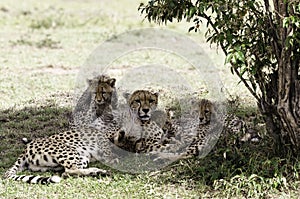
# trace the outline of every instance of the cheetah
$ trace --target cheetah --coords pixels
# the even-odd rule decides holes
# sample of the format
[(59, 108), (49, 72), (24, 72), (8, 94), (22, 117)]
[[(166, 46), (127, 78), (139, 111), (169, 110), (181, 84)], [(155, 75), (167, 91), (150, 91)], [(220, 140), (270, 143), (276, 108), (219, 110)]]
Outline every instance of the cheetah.
[(178, 156), (179, 159), (184, 159), (194, 157), (203, 157), (209, 152), (213, 145), (213, 141), (217, 141), (217, 136), (220, 132), (223, 127), (223, 122), (220, 122), (217, 118), (215, 107), (214, 103), (211, 101), (206, 99), (202, 99), (198, 101), (200, 102), (196, 102), (194, 113), (192, 114), (196, 116), (193, 121), (188, 124), (186, 128), (188, 129), (184, 128), (184, 132), (182, 136), (183, 150)]
[[(126, 100), (129, 107), (128, 113), (124, 115), (127, 115), (122, 120), (122, 130), (117, 133), (114, 138), (114, 143), (124, 149), (131, 152), (139, 152), (151, 150), (152, 146), (156, 146), (155, 143), (161, 143), (161, 139), (164, 133), (163, 129), (159, 126), (161, 122), (162, 118), (164, 118), (164, 111), (156, 110), (158, 103), (158, 94), (147, 90), (135, 90), (132, 94), (126, 93), (124, 96)], [(152, 117), (156, 117), (157, 121), (154, 121)]]
[[(118, 101), (115, 85), (116, 79), (110, 77), (106, 75), (100, 75), (88, 81), (88, 87), (81, 96), (73, 111), (73, 118), (70, 122), (70, 127), (75, 128), (87, 126), (91, 124), (97, 117), (101, 117), (101, 120), (104, 121), (110, 122), (112, 117), (112, 109), (116, 109)], [(31, 141), (26, 138), (22, 138), (22, 142), (27, 145)]]
[[(101, 161), (109, 159), (113, 159), (114, 155), (111, 151), (111, 144), (114, 140), (114, 133), (119, 130), (117, 123), (109, 117), (106, 117), (111, 114), (112, 108), (111, 104), (115, 94), (115, 79), (102, 75), (90, 80), (89, 92), (91, 96), (87, 96), (87, 104), (94, 94), (94, 100), (92, 103), (97, 114), (98, 110), (97, 120), (87, 122), (85, 119), (79, 118), (83, 115), (78, 116), (79, 121), (82, 119), (80, 125), (75, 125), (71, 127), (71, 130), (58, 134), (53, 135), (47, 138), (41, 138), (23, 143), (27, 144), (25, 151), (19, 157), (13, 166), (5, 173), (4, 177), (15, 180), (20, 180), (31, 183), (40, 183), (42, 184), (60, 182), (60, 177), (56, 176), (49, 177), (31, 176), (22, 175), (18, 177), (17, 172), (27, 169), (27, 168), (33, 171), (42, 171), (64, 169), (66, 174), (89, 175), (94, 175), (100, 173), (104, 174), (108, 172), (97, 168), (86, 168), (89, 162), (96, 160)], [(83, 101), (81, 100), (75, 109), (83, 108), (82, 112), (87, 110), (85, 117), (91, 116), (91, 111), (86, 109), (87, 107), (78, 105)], [(86, 91), (81, 98), (85, 98), (83, 96), (89, 95)]]
[(143, 90), (139, 90), (128, 96), (129, 114), (125, 113), (124, 120), (118, 120), (118, 117), (108, 124), (102, 115), (89, 125), (83, 127), (71, 129), (71, 130), (56, 134), (46, 138), (39, 138), (34, 140), (27, 144), (25, 150), (18, 158), (14, 165), (5, 172), (4, 178), (31, 183), (38, 183), (42, 184), (57, 183), (61, 181), (60, 176), (55, 176), (47, 177), (31, 175), (18, 175), (17, 173), (26, 169), (34, 171), (60, 170), (64, 170), (63, 175), (79, 175), (88, 176), (108, 173), (108, 171), (97, 168), (87, 168), (89, 163), (95, 161), (104, 161), (109, 163), (118, 161), (112, 151), (113, 144), (119, 147), (123, 147), (118, 141), (118, 135), (125, 131), (139, 137), (144, 142), (137, 142), (135, 147), (142, 151), (153, 145), (153, 143), (159, 143), (163, 133), (162, 129), (158, 126), (155, 122), (151, 121), (151, 115), (157, 106), (158, 98), (158, 94)]
[(71, 126), (76, 127), (80, 126), (84, 126), (93, 122), (97, 118), (101, 116), (105, 116), (108, 118), (112, 117), (112, 110), (117, 109), (118, 100), (115, 86), (116, 80), (115, 78), (112, 78), (106, 75), (101, 75), (88, 80), (88, 88), (84, 92), (80, 98), (74, 109), (73, 114), (73, 121), (71, 122)]
[(118, 160), (112, 152), (112, 144), (114, 132), (118, 130), (114, 129), (114, 124), (108, 125), (100, 117), (97, 121), (97, 127), (92, 125), (71, 130), (56, 134), (46, 138), (39, 138), (34, 140), (27, 144), (25, 150), (18, 158), (14, 165), (5, 172), (4, 178), (31, 183), (38, 183), (42, 184), (57, 183), (62, 179), (58, 176), (47, 177), (31, 175), (18, 175), (17, 172), (27, 169), (34, 171), (60, 170), (64, 170), (63, 176), (72, 175), (92, 176), (102, 174), (108, 174), (108, 171), (97, 168), (87, 168), (89, 163), (95, 161), (103, 161), (109, 163), (116, 163)]
[[(207, 99), (203, 99), (193, 105), (194, 107), (192, 111), (191, 115), (185, 115), (184, 119), (179, 121), (174, 119), (168, 119), (167, 127), (164, 128), (168, 129), (162, 133), (161, 142), (150, 143), (153, 145), (148, 146), (150, 144), (145, 142), (145, 140), (139, 140), (134, 136), (126, 134), (126, 132), (121, 132), (115, 137), (119, 137), (118, 144), (125, 143), (131, 143), (132, 146), (135, 146), (135, 151), (148, 153), (159, 157), (155, 159), (165, 159), (169, 160), (174, 161), (178, 159), (184, 159), (193, 157), (198, 156), (202, 157), (207, 154), (215, 142), (218, 136), (219, 129), (222, 129), (222, 123), (215, 116), (214, 112), (215, 112), (213, 103)], [(174, 139), (170, 141), (170, 137)], [(146, 145), (148, 147), (144, 148), (145, 144)], [(166, 137), (168, 141), (166, 143)], [(140, 149), (142, 146), (142, 150)]]

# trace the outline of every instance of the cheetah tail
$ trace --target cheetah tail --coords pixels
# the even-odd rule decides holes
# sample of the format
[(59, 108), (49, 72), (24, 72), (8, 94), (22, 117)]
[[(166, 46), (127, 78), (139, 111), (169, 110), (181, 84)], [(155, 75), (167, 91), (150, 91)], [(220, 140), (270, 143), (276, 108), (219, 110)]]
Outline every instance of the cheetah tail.
[(22, 161), (22, 157), (20, 157), (10, 169), (6, 171), (3, 177), (5, 178), (3, 179), (9, 179), (17, 181), (21, 181), (34, 184), (40, 183), (38, 184), (60, 183), (61, 178), (57, 176), (46, 177), (30, 175), (17, 175), (17, 171), (21, 171), (24, 170), (24, 166), (22, 165), (26, 164)]
[(12, 175), (7, 178), (12, 180), (25, 182), (32, 184), (44, 184), (55, 183), (59, 183), (61, 180), (62, 179), (58, 176), (45, 177), (41, 176), (27, 175)]

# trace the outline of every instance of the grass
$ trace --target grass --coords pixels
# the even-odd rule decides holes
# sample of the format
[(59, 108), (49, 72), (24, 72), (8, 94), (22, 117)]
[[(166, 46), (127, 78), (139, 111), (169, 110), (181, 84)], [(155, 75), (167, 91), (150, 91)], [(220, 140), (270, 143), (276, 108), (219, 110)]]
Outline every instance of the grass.
[[(97, 198), (101, 197), (114, 198), (182, 198), (214, 197), (227, 198), (235, 197), (240, 198), (265, 198), (282, 197), (298, 198), (300, 162), (288, 155), (284, 158), (273, 156), (269, 145), (265, 140), (258, 144), (244, 143), (238, 145), (233, 137), (224, 133), (211, 153), (203, 159), (193, 159), (177, 161), (161, 170), (139, 174), (124, 173), (112, 169), (112, 175), (107, 177), (89, 177), (79, 178), (75, 177), (64, 179), (61, 183), (47, 186), (37, 185), (30, 185), (18, 182), (13, 182), (0, 179), (0, 198)], [(71, 113), (71, 100), (70, 95), (63, 93), (51, 95), (42, 100), (34, 100), (27, 102), (22, 109), (8, 109), (1, 112), (1, 146), (0, 175), (13, 164), (18, 154), (20, 154), (25, 145), (20, 141), (24, 137), (31, 139), (38, 137), (43, 137), (68, 128), (68, 120)], [(240, 109), (240, 116), (251, 114), (251, 110)], [(107, 168), (97, 162), (96, 167)], [(54, 174), (48, 173), (37, 173), (48, 176)], [(29, 174), (32, 172), (24, 172)]]
[(59, 185), (43, 186), (38, 185), (16, 184), (7, 186), (6, 193), (4, 193), (3, 198), (11, 198), (12, 194), (6, 194), (14, 191), (14, 196), (20, 198), (67, 198), (65, 199), (74, 198), (160, 198), (165, 197), (174, 198), (179, 196), (182, 197), (197, 196), (197, 192), (184, 189), (186, 188), (170, 184), (149, 183), (145, 178), (141, 178), (141, 176), (135, 176), (123, 174), (124, 175), (114, 175), (114, 177), (108, 178), (104, 178), (100, 180), (91, 178), (66, 179), (63, 184)]
[[(128, 30), (157, 26), (146, 21), (142, 22), (142, 18), (137, 11), (140, 1), (124, 0), (104, 1), (89, 0), (91, 1), (75, 0), (71, 1), (47, 0), (42, 2), (33, 0), (29, 0), (25, 2), (3, 0), (0, 4), (0, 111), (0, 176), (4, 173), (6, 169), (12, 165), (24, 147), (21, 139), (25, 137), (32, 139), (45, 136), (68, 129), (68, 122), (76, 95), (75, 88), (81, 67), (94, 49), (108, 38)], [(283, 159), (272, 155), (272, 149), (262, 128), (257, 128), (264, 137), (259, 144), (238, 142), (238, 136), (229, 133), (224, 133), (211, 153), (203, 159), (193, 159), (178, 161), (161, 170), (140, 174), (123, 173), (112, 169), (112, 175), (107, 177), (68, 178), (57, 184), (48, 186), (32, 185), (0, 179), (0, 198), (145, 198), (299, 198), (299, 183), (300, 161), (288, 154)], [(223, 65), (223, 56), (217, 53), (215, 46), (211, 49), (204, 41), (203, 34), (188, 34), (189, 23), (174, 23), (166, 28), (180, 33), (195, 40), (205, 49), (209, 58), (214, 60), (217, 70), (224, 84), (227, 96), (239, 96), (238, 100), (233, 97), (231, 101), (238, 101), (241, 105), (231, 107), (227, 110), (235, 113), (246, 120), (248, 124), (257, 127), (261, 125), (261, 118), (253, 106), (254, 102), (247, 91), (237, 81)], [(177, 67), (181, 74), (187, 76), (194, 76), (194, 71), (180, 66), (183, 60), (157, 52), (136, 52), (115, 61), (109, 71), (119, 80), (132, 67), (158, 60), (163, 64)], [(98, 167), (107, 168), (103, 165), (97, 163)], [(201, 84), (195, 84), (202, 88)]]

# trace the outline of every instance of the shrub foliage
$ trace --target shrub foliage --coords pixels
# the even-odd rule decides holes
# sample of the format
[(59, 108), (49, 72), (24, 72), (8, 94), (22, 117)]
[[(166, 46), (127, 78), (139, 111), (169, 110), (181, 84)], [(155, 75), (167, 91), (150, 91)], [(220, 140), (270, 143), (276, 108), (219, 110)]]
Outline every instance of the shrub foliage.
[(299, 69), (300, 63), (300, 4), (298, 0), (263, 0), (259, 1), (247, 0), (242, 1), (236, 0), (198, 0), (194, 1), (188, 0), (150, 0), (147, 4), (141, 3), (138, 10), (150, 21), (158, 23), (163, 23), (172, 22), (174, 19), (180, 21), (184, 19), (192, 23), (189, 31), (200, 31), (203, 26), (207, 28), (205, 34), (207, 41), (218, 45), (226, 56), (225, 64), (229, 65), (232, 73), (238, 75), (241, 81), (247, 88), (255, 98), (266, 123), (268, 133), (273, 139), (271, 143), (274, 144), (274, 151), (278, 154), (284, 155), (290, 148), (294, 154), (299, 154), (300, 150), (300, 73)]

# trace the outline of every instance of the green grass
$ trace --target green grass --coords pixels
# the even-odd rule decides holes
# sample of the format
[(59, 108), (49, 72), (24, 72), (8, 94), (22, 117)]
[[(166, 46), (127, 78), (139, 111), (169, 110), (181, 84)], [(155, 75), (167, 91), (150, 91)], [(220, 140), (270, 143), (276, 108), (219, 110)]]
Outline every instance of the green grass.
[[(285, 158), (275, 157), (266, 139), (259, 144), (245, 143), (237, 143), (235, 136), (227, 133), (223, 133), (212, 152), (203, 159), (193, 159), (177, 161), (160, 170), (138, 174), (123, 173), (98, 163), (95, 166), (113, 171), (110, 177), (72, 177), (64, 179), (61, 183), (47, 186), (37, 185), (30, 185), (19, 182), (14, 182), (0, 179), (0, 198), (97, 198), (101, 197), (122, 198), (195, 198), (202, 197), (227, 198), (231, 197), (242, 198), (260, 198), (287, 197), (296, 198), (300, 195), (298, 191), (299, 183), (300, 161), (287, 154)], [(61, 94), (46, 96), (43, 100), (32, 100), (23, 104), (23, 108), (13, 108), (1, 111), (0, 142), (0, 174), (2, 175), (5, 170), (12, 165), (24, 147), (21, 140), (24, 136), (30, 139), (47, 136), (54, 133), (68, 129), (68, 122), (71, 111), (72, 102), (69, 94)], [(242, 107), (239, 116), (245, 116), (245, 112), (253, 116), (254, 112), (252, 107), (248, 109)], [(49, 176), (54, 174), (47, 172), (36, 174)], [(25, 173), (32, 174), (32, 172), (26, 171)]]
[[(41, 1), (29, 0), (24, 3), (14, 0), (3, 0), (0, 4), (0, 122), (0, 176), (12, 165), (25, 146), (21, 140), (24, 136), (30, 139), (47, 136), (54, 133), (68, 129), (68, 122), (72, 110), (76, 82), (80, 68), (94, 49), (107, 39), (125, 31), (140, 28), (159, 27), (155, 24), (150, 24), (146, 21), (142, 22), (142, 16), (136, 11), (140, 2), (130, 0), (98, 1), (94, 0), (86, 1), (81, 0), (67, 1), (51, 0)], [(32, 185), (0, 179), (0, 198), (125, 198), (259, 198), (300, 198), (299, 183), (300, 161), (288, 154), (283, 158), (274, 156), (266, 135), (259, 144), (237, 142), (237, 135), (233, 135), (228, 132), (222, 135), (212, 152), (206, 157), (202, 159), (193, 159), (176, 162), (161, 170), (153, 172), (140, 174), (133, 174), (112, 170), (112, 175), (108, 177), (98, 177), (70, 178), (64, 179), (61, 183), (47, 186), (37, 185)], [(257, 113), (256, 107), (251, 106), (256, 103), (243, 86), (237, 83), (237, 78), (232, 76), (229, 71), (223, 65), (224, 56), (216, 52), (216, 46), (211, 49), (204, 42), (203, 34), (186, 33), (190, 24), (184, 23), (174, 23), (166, 28), (176, 31), (193, 39), (201, 45), (210, 59), (214, 60), (218, 72), (224, 84), (227, 96), (240, 96), (238, 100), (232, 97), (233, 101), (241, 102), (239, 106), (229, 106), (228, 110), (237, 114), (253, 126), (261, 126), (261, 118)], [(110, 72), (119, 80), (131, 66), (137, 66), (142, 63), (150, 63), (154, 60), (170, 66), (176, 66), (181, 74), (189, 77), (194, 75), (194, 70), (187, 69), (181, 65), (182, 59), (157, 52), (146, 51), (133, 53), (116, 60), (112, 65)], [(195, 82), (196, 87), (201, 90), (203, 86), (200, 82)], [(263, 126), (257, 130), (264, 135)], [(103, 165), (97, 163), (98, 167), (107, 168)], [(42, 175), (53, 175), (48, 172)]]
[(63, 183), (59, 185), (57, 184), (48, 186), (21, 184), (15, 183), (13, 184), (4, 182), (5, 189), (0, 189), (6, 191), (2, 195), (0, 190), (0, 195), (4, 198), (12, 198), (12, 196), (19, 198), (67, 198), (65, 199), (74, 198), (161, 198), (165, 197), (169, 198), (184, 197), (196, 197), (199, 195), (196, 191), (185, 189), (185, 187), (171, 184), (162, 184), (155, 182), (150, 182), (142, 176), (135, 176), (124, 174), (117, 174), (112, 177), (106, 177), (101, 179), (89, 178), (66, 179)]
[[(271, 150), (269, 151), (268, 145), (264, 142), (259, 145), (246, 143), (241, 146), (236, 145), (229, 135), (224, 134), (215, 148), (208, 156), (201, 160), (194, 159), (176, 162), (164, 169), (157, 172), (134, 175), (121, 173), (113, 170), (111, 177), (88, 178), (69, 178), (65, 180), (59, 185), (42, 186), (38, 185), (29, 185), (17, 182), (0, 181), (4, 189), (3, 198), (23, 197), (34, 198), (57, 198), (62, 197), (66, 198), (77, 197), (95, 197), (99, 195), (107, 196), (126, 197), (134, 196), (139, 197), (161, 197), (166, 194), (175, 197), (205, 196), (224, 197), (232, 196), (241, 197), (266, 197), (273, 194), (278, 195), (284, 194), (294, 196), (296, 197), (298, 184), (300, 165), (299, 161), (293, 159), (288, 156), (284, 159), (272, 156)], [(65, 95), (48, 96), (45, 100), (28, 102), (24, 108), (17, 110), (9, 109), (1, 112), (1, 156), (0, 173), (4, 172), (14, 161), (24, 146), (21, 141), (22, 136), (32, 139), (38, 137), (43, 137), (68, 128), (68, 118), (70, 114), (70, 108), (58, 106), (57, 98), (69, 98)], [(49, 172), (43, 175), (51, 175)], [(223, 157), (226, 152), (226, 158)]]

